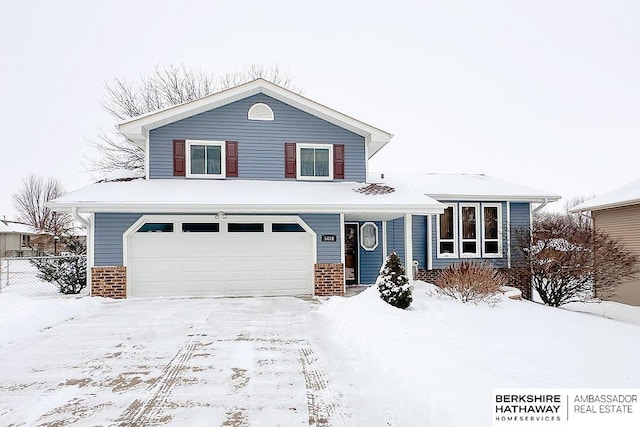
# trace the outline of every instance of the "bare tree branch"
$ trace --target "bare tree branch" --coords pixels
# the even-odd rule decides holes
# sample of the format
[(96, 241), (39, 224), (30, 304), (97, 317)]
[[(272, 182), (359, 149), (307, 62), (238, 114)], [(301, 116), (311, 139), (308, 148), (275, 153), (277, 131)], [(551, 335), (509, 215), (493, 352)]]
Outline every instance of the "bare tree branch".
[(59, 236), (68, 231), (73, 227), (72, 218), (66, 213), (55, 212), (45, 206), (45, 203), (56, 198), (63, 196), (65, 192), (60, 183), (57, 179), (51, 177), (45, 180), (42, 176), (31, 174), (23, 180), (23, 184), (21, 189), (17, 193), (13, 194), (14, 205), (18, 215), (18, 221), (28, 224), (37, 229), (47, 231)]
[[(287, 72), (282, 71), (277, 64), (270, 68), (254, 63), (218, 76), (213, 74), (187, 68), (183, 65), (156, 66), (151, 74), (143, 77), (136, 83), (117, 78), (110, 82), (105, 83), (104, 93), (101, 100), (101, 107), (118, 121), (124, 120), (171, 106), (191, 101), (228, 88), (260, 78), (267, 80), (298, 93), (303, 92), (293, 84), (293, 80)], [(127, 141), (120, 134), (109, 135), (100, 130), (97, 140), (91, 143), (97, 149), (98, 157), (89, 161), (86, 168), (96, 179), (116, 169), (144, 171), (144, 151)]]

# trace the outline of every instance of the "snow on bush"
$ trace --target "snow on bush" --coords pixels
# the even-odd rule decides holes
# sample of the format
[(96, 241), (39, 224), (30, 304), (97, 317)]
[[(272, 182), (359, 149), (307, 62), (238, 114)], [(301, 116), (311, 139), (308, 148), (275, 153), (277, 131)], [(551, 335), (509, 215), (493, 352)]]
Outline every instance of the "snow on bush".
[(80, 240), (76, 238), (70, 238), (64, 242), (73, 255), (50, 258), (40, 258), (32, 259), (31, 263), (38, 269), (37, 278), (41, 280), (49, 282), (56, 285), (62, 294), (79, 294), (87, 285), (87, 270), (86, 245)]
[(412, 288), (406, 275), (404, 269), (398, 256), (394, 251), (387, 258), (376, 281), (377, 287), (380, 293), (380, 297), (389, 304), (395, 307), (406, 309), (412, 303)]
[(464, 262), (450, 266), (443, 271), (435, 282), (437, 286), (436, 292), (459, 300), (464, 303), (471, 302), (476, 304), (481, 302), (485, 302), (492, 306), (501, 301), (501, 293), (500, 288), (506, 285), (506, 280), (502, 274), (491, 266), (485, 263), (473, 263), (464, 261)]

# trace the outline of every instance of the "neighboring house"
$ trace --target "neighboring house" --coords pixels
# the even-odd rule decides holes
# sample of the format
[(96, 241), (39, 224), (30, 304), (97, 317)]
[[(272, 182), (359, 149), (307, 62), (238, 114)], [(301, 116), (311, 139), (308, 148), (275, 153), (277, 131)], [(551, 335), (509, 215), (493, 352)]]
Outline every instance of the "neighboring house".
[(444, 175), (368, 177), (368, 160), (389, 142), (393, 135), (261, 79), (193, 101), (122, 122), (117, 128), (130, 141), (146, 151), (146, 178), (96, 183), (50, 202), (52, 209), (69, 212), (86, 224), (92, 295), (108, 296), (291, 295), (299, 294), (342, 295), (346, 285), (373, 284), (386, 254), (397, 250), (411, 274), (414, 259), (418, 264), (418, 278), (430, 278), (436, 270), (463, 259), (487, 259), (502, 269), (510, 266), (512, 241), (509, 230), (515, 224), (529, 227), (532, 204), (558, 200), (559, 196), (482, 176)]
[[(640, 257), (640, 178), (624, 186), (589, 200), (573, 208), (571, 212), (590, 212), (595, 229), (606, 234), (622, 243), (627, 249)], [(640, 306), (640, 277), (636, 277), (623, 282), (610, 299), (622, 303)]]
[(0, 257), (17, 257), (38, 255), (42, 250), (38, 243), (38, 237), (46, 235), (46, 233), (41, 232), (26, 224), (4, 220), (0, 220)]

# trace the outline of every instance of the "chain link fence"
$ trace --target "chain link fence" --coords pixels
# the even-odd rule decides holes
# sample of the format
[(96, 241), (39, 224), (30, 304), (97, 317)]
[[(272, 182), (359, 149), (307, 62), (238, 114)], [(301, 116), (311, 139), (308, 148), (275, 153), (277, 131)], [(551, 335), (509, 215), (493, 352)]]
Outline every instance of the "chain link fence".
[[(52, 256), (46, 257), (0, 257), (0, 293), (9, 294), (17, 294), (25, 296), (54, 296), (63, 295), (56, 284), (45, 281), (38, 278), (38, 270), (32, 261), (45, 260), (69, 259), (70, 257), (83, 258), (85, 256), (73, 255), (72, 256), (56, 257)], [(81, 291), (80, 295), (88, 295), (88, 287)]]

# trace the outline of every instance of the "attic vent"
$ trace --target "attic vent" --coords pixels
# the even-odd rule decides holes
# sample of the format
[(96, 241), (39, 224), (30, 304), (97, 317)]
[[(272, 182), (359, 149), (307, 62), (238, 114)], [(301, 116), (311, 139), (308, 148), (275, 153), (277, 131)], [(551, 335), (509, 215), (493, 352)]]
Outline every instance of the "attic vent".
[(267, 121), (274, 121), (274, 114), (271, 108), (267, 104), (261, 103), (257, 103), (252, 105), (248, 111), (248, 120)]

